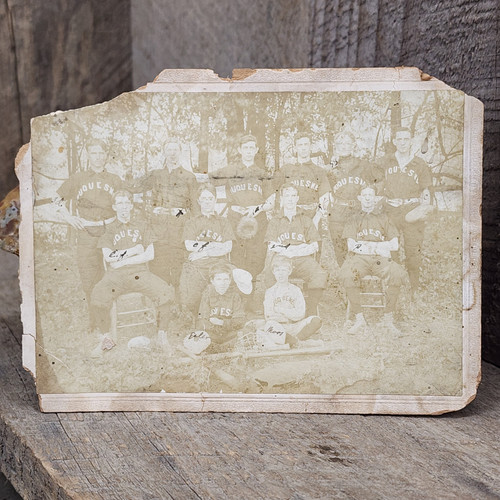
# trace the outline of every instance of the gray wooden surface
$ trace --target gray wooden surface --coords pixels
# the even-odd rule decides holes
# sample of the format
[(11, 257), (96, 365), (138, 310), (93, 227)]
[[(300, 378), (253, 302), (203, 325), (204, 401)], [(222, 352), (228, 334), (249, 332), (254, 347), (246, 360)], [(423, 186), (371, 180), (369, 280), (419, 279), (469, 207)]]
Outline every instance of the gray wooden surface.
[(438, 417), (406, 417), (343, 415), (142, 413), (41, 414), (38, 410), (34, 382), (21, 367), (21, 328), (18, 309), (20, 299), (17, 284), (17, 257), (0, 251), (0, 299), (2, 304), (0, 316), (0, 468), (25, 499), (140, 499), (237, 498), (308, 499), (312, 498), (485, 499), (500, 498), (500, 461), (497, 423), (500, 418), (500, 368), (484, 364), (484, 378), (475, 401), (459, 412)]

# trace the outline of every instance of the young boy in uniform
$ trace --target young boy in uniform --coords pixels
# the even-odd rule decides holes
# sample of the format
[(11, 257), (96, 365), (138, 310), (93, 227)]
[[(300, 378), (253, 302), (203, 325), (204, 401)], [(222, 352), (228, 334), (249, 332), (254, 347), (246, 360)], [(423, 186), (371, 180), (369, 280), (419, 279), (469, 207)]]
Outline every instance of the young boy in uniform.
[(210, 283), (205, 289), (202, 294), (196, 325), (197, 331), (204, 331), (208, 333), (211, 341), (212, 349), (218, 349), (236, 339), (238, 329), (244, 325), (245, 317), (241, 297), (234, 283), (232, 275), (233, 267), (228, 263), (221, 262), (213, 266), (210, 270)]
[(276, 254), (272, 261), (272, 271), (276, 280), (276, 284), (266, 290), (264, 301), (264, 311), (266, 322), (264, 329), (265, 333), (271, 330), (275, 334), (281, 331), (286, 335), (283, 343), (287, 343), (291, 346), (295, 345), (300, 341), (306, 340), (318, 331), (322, 323), (321, 319), (316, 315), (305, 317), (306, 311), (306, 305), (301, 289), (288, 281), (293, 269), (292, 261), (288, 258)]

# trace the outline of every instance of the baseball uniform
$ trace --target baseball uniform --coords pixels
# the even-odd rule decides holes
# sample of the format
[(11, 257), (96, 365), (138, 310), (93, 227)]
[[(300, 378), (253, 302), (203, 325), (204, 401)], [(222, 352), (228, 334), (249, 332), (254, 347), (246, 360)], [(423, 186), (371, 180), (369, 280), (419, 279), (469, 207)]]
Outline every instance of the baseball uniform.
[[(83, 291), (86, 295), (87, 303), (89, 303), (92, 290), (96, 283), (102, 278), (104, 271), (102, 252), (97, 246), (97, 240), (105, 233), (105, 224), (111, 222), (116, 215), (112, 207), (112, 198), (114, 193), (123, 188), (123, 182), (118, 176), (105, 171), (98, 173), (90, 170), (75, 173), (61, 185), (57, 192), (61, 199), (66, 202), (69, 210), (69, 201), (72, 205), (73, 214), (83, 218), (88, 222), (84, 229), (77, 230), (76, 240), (77, 262)], [(91, 330), (95, 325), (91, 324)]]
[(369, 185), (373, 185), (379, 183), (383, 180), (383, 174), (377, 172), (376, 168), (366, 161), (353, 157), (341, 157), (338, 162), (336, 168), (327, 174), (331, 186), (330, 201), (328, 211), (329, 227), (331, 239), (333, 244), (338, 265), (342, 265), (347, 254), (346, 240), (342, 237), (345, 223), (360, 209), (360, 204), (357, 198), (361, 190)]
[[(209, 283), (209, 276), (210, 268), (219, 261), (228, 261), (228, 255), (216, 257), (207, 257), (193, 261), (187, 261), (183, 263), (180, 279), (180, 295), (182, 305), (195, 314), (198, 310), (202, 292)], [(204, 243), (216, 242), (221, 243), (234, 240), (235, 238), (231, 225), (227, 219), (216, 215), (206, 216), (202, 215), (198, 215), (186, 221), (184, 228), (182, 237), (183, 241), (189, 240), (199, 242), (200, 248), (204, 248)]]
[[(298, 207), (303, 209), (303, 213), (313, 218), (317, 210), (320, 198), (330, 191), (330, 185), (326, 173), (324, 169), (310, 161), (302, 164), (287, 164), (281, 169), (276, 178), (275, 186), (277, 190), (285, 183), (290, 182), (296, 187), (299, 195)], [(279, 200), (276, 205), (279, 206)]]
[[(406, 275), (404, 269), (390, 258), (374, 255), (362, 255), (351, 252), (343, 263), (340, 272), (339, 277), (345, 288), (352, 307), (352, 313), (361, 312), (360, 281), (364, 276), (371, 275), (377, 276), (383, 279), (387, 289), (386, 293), (387, 301), (386, 309), (388, 313), (394, 310), (400, 286), (405, 283)], [(350, 238), (359, 242), (380, 242), (389, 241), (398, 236), (398, 231), (386, 213), (368, 213), (360, 211), (346, 223), (343, 235), (345, 239)]]
[[(290, 219), (281, 213), (280, 215), (270, 220), (265, 237), (265, 242), (286, 247), (296, 245), (305, 244), (309, 244), (320, 241), (320, 236), (311, 219), (306, 215), (299, 213)], [(307, 307), (309, 315), (316, 314), (316, 308), (327, 282), (327, 273), (315, 259), (312, 255), (292, 257), (293, 268), (292, 277), (297, 277), (302, 279), (308, 284), (308, 302)], [(271, 287), (275, 282), (270, 261), (265, 273), (265, 279), (267, 287)]]
[[(224, 343), (235, 338), (237, 330), (244, 324), (245, 317), (240, 295), (233, 283), (223, 295), (217, 292), (212, 284), (209, 284), (202, 293), (196, 325), (196, 329), (207, 331), (213, 343), (218, 344)], [(223, 321), (223, 325), (216, 325), (210, 322), (211, 317)]]
[[(174, 298), (174, 289), (163, 280), (149, 271), (148, 263), (130, 264), (114, 269), (109, 265), (103, 277), (95, 286), (91, 295), (91, 303), (98, 316), (98, 324), (101, 331), (106, 332), (109, 328), (109, 310), (113, 300), (123, 294), (131, 292), (138, 292), (148, 296), (158, 305), (159, 325), (161, 329), (165, 329), (168, 325), (170, 305)], [(134, 219), (126, 224), (116, 220), (107, 227), (105, 233), (99, 239), (97, 245), (100, 249), (107, 248), (118, 253), (140, 244), (146, 249), (152, 242), (151, 232), (142, 219)]]
[(393, 199), (402, 199), (402, 205), (398, 207), (393, 207), (387, 204), (387, 212), (403, 237), (406, 263), (412, 289), (418, 288), (419, 272), (421, 261), (421, 249), (424, 235), (425, 221), (409, 222), (405, 220), (406, 214), (418, 206), (423, 191), (432, 187), (432, 173), (430, 168), (424, 160), (418, 157), (413, 157), (407, 165), (400, 165), (395, 154), (384, 156), (381, 161), (385, 175), (385, 189), (384, 193), (388, 200)]
[[(193, 216), (193, 211), (197, 211), (199, 207), (193, 207), (193, 201), (196, 197), (197, 181), (195, 175), (180, 166), (170, 171), (166, 168), (151, 172), (140, 184), (140, 190), (146, 194), (145, 201), (152, 228), (155, 234), (155, 258), (150, 264), (150, 270), (174, 286), (179, 286), (179, 281), (182, 265), (186, 258), (186, 250), (182, 239), (183, 227), (187, 218)], [(154, 209), (160, 207), (171, 212), (166, 214), (154, 213)]]
[(231, 262), (236, 266), (250, 272), (254, 278), (262, 271), (265, 262), (266, 250), (262, 244), (268, 223), (266, 214), (263, 210), (255, 216), (258, 227), (255, 235), (248, 238), (239, 234), (238, 226), (243, 216), (230, 207), (246, 208), (264, 204), (268, 197), (274, 193), (272, 177), (263, 169), (253, 165), (248, 167), (241, 163), (215, 171), (211, 175), (211, 181), (216, 186), (224, 186), (225, 190), (227, 207), (227, 216), (235, 234), (236, 242), (231, 253)]

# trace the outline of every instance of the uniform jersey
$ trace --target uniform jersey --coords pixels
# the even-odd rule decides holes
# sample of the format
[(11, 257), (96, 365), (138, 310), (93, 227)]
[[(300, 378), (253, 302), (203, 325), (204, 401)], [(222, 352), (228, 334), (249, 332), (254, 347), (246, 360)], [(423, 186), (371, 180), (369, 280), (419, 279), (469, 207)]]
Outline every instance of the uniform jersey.
[(233, 326), (237, 323), (241, 323), (244, 317), (244, 312), (241, 297), (232, 284), (223, 295), (219, 294), (215, 289), (213, 285), (209, 284), (203, 292), (201, 299), (198, 316), (199, 320), (203, 321), (206, 328), (210, 318), (216, 318), (224, 321), (223, 328)]
[(276, 314), (275, 307), (281, 305), (293, 310), (297, 317), (296, 322), (304, 318), (306, 309), (305, 300), (302, 292), (300, 288), (290, 283), (282, 284), (277, 283), (266, 290), (264, 301), (264, 313), (266, 319), (274, 319)]
[[(127, 223), (123, 223), (117, 219), (107, 226), (104, 234), (98, 239), (97, 248), (108, 248), (112, 250), (123, 250), (134, 247), (139, 244), (143, 245), (145, 250), (152, 242), (152, 235), (149, 229), (142, 219), (133, 219)], [(132, 271), (148, 269), (147, 263), (125, 266), (119, 269), (128, 269)]]
[(226, 197), (228, 205), (235, 205), (245, 207), (259, 205), (265, 202), (270, 195), (274, 193), (272, 177), (264, 170), (254, 165), (247, 168), (242, 162), (240, 164), (223, 168), (212, 173), (210, 177), (215, 186), (225, 186)]
[(184, 227), (183, 236), (184, 241), (188, 240), (206, 242), (224, 242), (235, 239), (233, 230), (228, 220), (217, 215), (212, 215), (209, 217), (203, 215), (199, 215), (187, 220)]
[(384, 213), (374, 214), (376, 213), (368, 213), (360, 211), (348, 220), (344, 228), (343, 238), (351, 238), (356, 241), (371, 241), (376, 242), (389, 241), (398, 235), (398, 231), (387, 215)]
[(278, 175), (276, 181), (276, 185), (277, 191), (284, 183), (291, 182), (297, 188), (299, 197), (298, 205), (307, 205), (319, 202), (319, 198), (330, 191), (330, 185), (326, 173), (324, 169), (310, 161), (303, 164), (289, 164), (284, 166)]
[(90, 170), (79, 172), (73, 175), (61, 185), (57, 192), (62, 199), (67, 201), (71, 200), (78, 216), (90, 221), (100, 221), (116, 216), (112, 208), (112, 198), (114, 193), (123, 188), (123, 182), (117, 175), (106, 172), (97, 173)]
[(407, 199), (420, 197), (423, 190), (432, 186), (432, 173), (427, 163), (422, 159), (418, 157), (413, 157), (409, 163), (401, 167), (398, 162), (397, 157), (393, 154), (383, 158), (381, 163), (384, 168), (385, 176), (385, 195), (390, 199), (398, 198)]
[(139, 183), (140, 189), (144, 192), (151, 191), (152, 205), (154, 207), (192, 209), (194, 201), (196, 197), (197, 181), (195, 175), (182, 167), (178, 167), (170, 171), (166, 168), (152, 171), (143, 181)]
[(332, 199), (329, 211), (332, 220), (342, 222), (348, 219), (352, 214), (354, 209), (360, 206), (359, 200), (357, 198), (361, 191), (365, 187), (379, 183), (383, 180), (383, 173), (378, 173), (376, 168), (367, 162), (355, 157), (340, 158), (336, 169), (328, 173), (328, 178), (330, 182)]
[(311, 219), (305, 215), (300, 213), (292, 217), (291, 222), (286, 216), (282, 215), (272, 219), (269, 223), (265, 237), (265, 242), (274, 242), (283, 245), (297, 245), (306, 243), (308, 244), (320, 241), (320, 237), (318, 232)]

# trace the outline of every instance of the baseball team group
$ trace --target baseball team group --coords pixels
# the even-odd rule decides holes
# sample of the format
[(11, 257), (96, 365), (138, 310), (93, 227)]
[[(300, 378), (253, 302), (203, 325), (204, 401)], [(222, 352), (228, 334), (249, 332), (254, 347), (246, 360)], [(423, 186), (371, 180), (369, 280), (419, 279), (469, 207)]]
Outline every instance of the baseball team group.
[[(362, 281), (367, 275), (379, 278), (385, 298), (381, 320), (391, 335), (402, 335), (393, 317), (401, 287), (408, 284), (412, 294), (418, 293), (422, 246), (426, 217), (433, 209), (431, 198), (432, 174), (428, 163), (413, 154), (411, 131), (405, 127), (394, 130), (390, 152), (372, 161), (357, 156), (355, 135), (344, 130), (334, 138), (335, 160), (326, 168), (313, 162), (311, 136), (298, 132), (294, 138), (295, 162), (284, 165), (272, 174), (255, 161), (261, 146), (253, 135), (241, 135), (238, 148), (239, 160), (210, 173), (201, 181), (181, 165), (182, 144), (176, 137), (170, 137), (164, 146), (165, 166), (128, 183), (107, 170), (108, 154), (105, 144), (94, 140), (87, 145), (88, 166), (72, 175), (61, 185), (53, 202), (61, 217), (76, 230), (76, 259), (89, 313), (90, 329), (99, 336), (99, 351), (111, 350), (120, 340), (110, 335), (111, 305), (122, 295), (135, 291), (151, 298), (156, 305), (158, 337), (150, 340), (169, 347), (178, 342), (195, 354), (231, 349), (243, 327), (251, 321), (262, 346), (319, 346), (322, 320), (317, 308), (328, 285), (328, 271), (322, 267), (320, 257), (324, 241), (331, 239), (338, 267), (337, 281), (342, 285), (350, 313), (345, 328), (350, 335), (363, 331), (366, 325), (362, 300)], [(168, 330), (173, 318), (185, 323), (185, 335), (179, 338)]]

